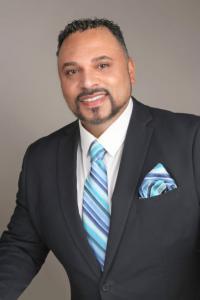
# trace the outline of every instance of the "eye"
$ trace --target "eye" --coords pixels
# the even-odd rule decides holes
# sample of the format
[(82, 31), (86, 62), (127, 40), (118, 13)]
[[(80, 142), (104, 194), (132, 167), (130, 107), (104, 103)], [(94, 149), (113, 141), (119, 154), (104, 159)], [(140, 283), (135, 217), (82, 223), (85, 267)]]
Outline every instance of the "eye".
[(104, 69), (109, 67), (109, 64), (107, 63), (100, 63), (98, 66), (99, 69)]
[(68, 76), (72, 76), (76, 74), (77, 72), (78, 74), (78, 70), (76, 69), (68, 69), (64, 71), (65, 75)]

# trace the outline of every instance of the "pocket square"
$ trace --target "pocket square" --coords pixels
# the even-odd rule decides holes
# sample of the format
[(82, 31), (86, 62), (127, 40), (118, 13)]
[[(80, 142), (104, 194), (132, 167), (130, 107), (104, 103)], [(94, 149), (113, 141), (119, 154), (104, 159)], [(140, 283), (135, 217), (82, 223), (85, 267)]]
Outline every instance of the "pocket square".
[(139, 198), (143, 198), (145, 199), (151, 197), (157, 196), (164, 193), (177, 188), (177, 186), (174, 179), (172, 178), (163, 165), (164, 164), (158, 163), (145, 177), (139, 189)]

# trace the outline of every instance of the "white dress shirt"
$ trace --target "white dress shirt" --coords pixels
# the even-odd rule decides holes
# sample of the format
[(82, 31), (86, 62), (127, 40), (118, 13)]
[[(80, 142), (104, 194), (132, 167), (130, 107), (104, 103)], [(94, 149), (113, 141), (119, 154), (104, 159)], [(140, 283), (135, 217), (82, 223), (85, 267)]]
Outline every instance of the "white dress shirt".
[(106, 152), (104, 159), (107, 168), (108, 188), (108, 196), (110, 200), (110, 211), (111, 209), (111, 200), (115, 185), (117, 177), (123, 149), (125, 139), (130, 119), (132, 113), (133, 105), (132, 99), (130, 99), (128, 105), (124, 111), (106, 130), (98, 139), (85, 129), (79, 120), (80, 136), (80, 140), (77, 151), (77, 171), (76, 169), (77, 177), (77, 197), (79, 213), (82, 219), (82, 210), (83, 194), (84, 184), (87, 177), (90, 171), (90, 158), (88, 154), (89, 147), (94, 140), (96, 140), (105, 148)]

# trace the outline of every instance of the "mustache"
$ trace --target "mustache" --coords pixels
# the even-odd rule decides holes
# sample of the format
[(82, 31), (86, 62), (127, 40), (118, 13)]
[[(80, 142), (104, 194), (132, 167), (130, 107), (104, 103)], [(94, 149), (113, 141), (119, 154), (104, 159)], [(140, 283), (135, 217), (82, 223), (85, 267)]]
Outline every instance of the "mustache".
[(94, 89), (86, 89), (81, 93), (77, 96), (76, 100), (79, 101), (81, 101), (81, 97), (86, 96), (90, 96), (96, 93), (102, 92), (106, 94), (110, 95), (109, 91), (107, 89), (103, 88), (96, 88)]

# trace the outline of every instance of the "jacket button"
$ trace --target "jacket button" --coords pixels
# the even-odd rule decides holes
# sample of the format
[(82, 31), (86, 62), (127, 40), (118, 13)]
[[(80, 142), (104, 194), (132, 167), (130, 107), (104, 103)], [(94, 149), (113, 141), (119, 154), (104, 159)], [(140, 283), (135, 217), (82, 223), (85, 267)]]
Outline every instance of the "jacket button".
[(104, 285), (103, 283), (102, 289), (104, 292), (108, 292), (109, 291), (111, 287), (111, 283), (105, 283)]

